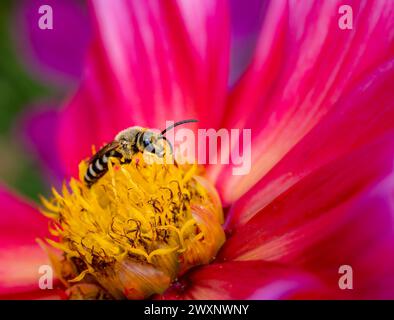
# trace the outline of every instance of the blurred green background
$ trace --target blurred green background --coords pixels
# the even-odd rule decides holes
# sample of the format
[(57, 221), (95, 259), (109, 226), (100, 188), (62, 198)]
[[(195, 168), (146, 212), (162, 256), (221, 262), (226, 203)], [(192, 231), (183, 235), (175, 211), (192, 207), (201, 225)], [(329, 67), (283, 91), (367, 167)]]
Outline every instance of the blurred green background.
[(18, 135), (18, 118), (23, 111), (30, 106), (38, 101), (49, 99), (59, 94), (56, 89), (42, 83), (29, 73), (20, 56), (18, 54), (12, 27), (15, 10), (16, 1), (12, 0), (0, 0), (0, 50), (1, 54), (0, 61), (0, 181), (6, 185), (27, 196), (33, 199), (37, 199), (37, 195), (46, 192), (46, 185), (43, 179), (41, 170), (34, 155), (27, 151), (23, 143)]

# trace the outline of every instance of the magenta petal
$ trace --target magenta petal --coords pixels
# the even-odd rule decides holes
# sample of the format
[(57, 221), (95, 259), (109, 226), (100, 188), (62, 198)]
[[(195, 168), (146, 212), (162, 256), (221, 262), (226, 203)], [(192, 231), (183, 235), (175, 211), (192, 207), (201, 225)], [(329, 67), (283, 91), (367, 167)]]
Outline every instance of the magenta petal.
[(36, 241), (37, 238), (43, 238), (47, 236), (47, 223), (45, 218), (35, 209), (29, 204), (17, 198), (0, 186), (0, 286), (0, 297), (5, 294), (9, 295), (34, 290), (38, 290), (39, 270), (40, 265), (49, 264), (46, 253), (40, 248)]
[(253, 54), (256, 46), (262, 22), (264, 18), (269, 1), (255, 0), (250, 0), (246, 3), (242, 0), (230, 0), (231, 36), (231, 50), (230, 73), (230, 86), (232, 86), (239, 78), (247, 68), (253, 58)]
[(201, 267), (189, 273), (182, 279), (165, 292), (162, 299), (192, 299), (217, 300), (240, 299), (268, 300), (275, 299), (290, 299), (299, 296), (314, 298), (321, 297), (327, 294), (321, 283), (306, 273), (291, 269), (281, 265), (274, 263), (258, 261), (233, 261), (235, 262), (216, 263)]
[(218, 183), (218, 187), (226, 203), (233, 202), (249, 189), (274, 167), (335, 105), (356, 83), (392, 57), (394, 53), (393, 41), (394, 37), (394, 2), (390, 0), (372, 1), (349, 1), (345, 3), (352, 6), (354, 13), (354, 30), (341, 30), (338, 26), (338, 8), (344, 1), (334, 0), (332, 1), (271, 1), (263, 25), (254, 60), (250, 67), (230, 96), (225, 126), (229, 128), (252, 128), (252, 167), (251, 174), (247, 176), (234, 176), (231, 172), (233, 166), (211, 166), (209, 174)]
[[(61, 84), (79, 79), (81, 74), (87, 45), (90, 38), (90, 24), (86, 9), (82, 2), (77, 0), (23, 0), (18, 3), (17, 28), (15, 35), (19, 41), (21, 51), (34, 72), (42, 74), (47, 81), (60, 81)], [(51, 5), (53, 14), (53, 30), (41, 30), (38, 23), (42, 14), (38, 13), (41, 5)]]
[(47, 290), (42, 290), (38, 288), (38, 289), (30, 291), (23, 292), (12, 294), (6, 294), (2, 295), (0, 292), (0, 300), (63, 300), (67, 299), (67, 296), (64, 290), (65, 289), (60, 289), (56, 288)]
[(394, 134), (393, 132), (368, 145), (325, 166), (303, 179), (264, 208), (243, 226), (234, 230), (234, 234), (228, 239), (219, 259), (252, 260), (265, 260), (288, 264), (304, 269), (321, 277), (332, 290), (340, 291), (338, 285), (338, 270), (341, 265), (351, 265), (357, 277), (357, 287), (349, 295), (365, 298), (393, 298), (394, 268), (394, 239), (393, 226), (394, 174), (393, 170), (394, 156)]
[(39, 107), (29, 111), (22, 115), (22, 117), (18, 126), (20, 130), (22, 138), (29, 149), (36, 155), (39, 162), (51, 185), (59, 185), (64, 177), (63, 167), (62, 167), (58, 152), (54, 147), (57, 143), (56, 137), (58, 125), (58, 118), (59, 112), (53, 108)]
[(98, 0), (93, 2), (96, 31), (96, 40), (91, 48), (83, 82), (77, 94), (65, 108), (62, 117), (59, 141), (63, 160), (70, 173), (75, 173), (80, 160), (90, 155), (91, 145), (99, 146), (113, 139), (114, 135), (120, 130), (133, 125), (140, 125), (163, 129), (166, 120), (180, 120), (188, 118), (199, 118), (202, 127), (217, 127), (223, 114), (228, 72), (229, 41), (228, 12), (225, 1), (132, 1), (122, 0), (111, 2)]
[(314, 128), (266, 175), (252, 188), (236, 202), (232, 208), (227, 224), (231, 229), (239, 224), (243, 224), (277, 197), (313, 171), (335, 159), (365, 144), (394, 127), (394, 92), (391, 88), (394, 81), (394, 60), (390, 60), (382, 65), (360, 82), (345, 95), (340, 100), (315, 128)]

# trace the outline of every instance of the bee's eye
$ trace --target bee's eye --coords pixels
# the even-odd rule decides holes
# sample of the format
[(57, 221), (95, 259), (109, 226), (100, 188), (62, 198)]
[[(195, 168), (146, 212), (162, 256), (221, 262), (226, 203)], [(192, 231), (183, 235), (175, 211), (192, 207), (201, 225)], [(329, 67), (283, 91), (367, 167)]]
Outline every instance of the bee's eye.
[(143, 139), (143, 144), (145, 148), (151, 145), (151, 141), (150, 137), (147, 137)]
[(154, 145), (153, 140), (153, 136), (151, 132), (146, 132), (141, 136), (140, 141), (140, 145), (143, 147), (144, 151), (151, 153), (154, 153), (155, 148)]

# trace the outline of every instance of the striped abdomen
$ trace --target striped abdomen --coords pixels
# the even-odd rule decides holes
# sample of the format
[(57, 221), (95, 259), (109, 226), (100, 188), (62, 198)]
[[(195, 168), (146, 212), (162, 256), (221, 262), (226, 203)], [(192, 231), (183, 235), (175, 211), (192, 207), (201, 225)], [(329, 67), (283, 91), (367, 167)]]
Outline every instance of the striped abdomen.
[(104, 147), (90, 159), (88, 168), (85, 174), (84, 178), (85, 182), (89, 187), (99, 180), (108, 170), (108, 162), (110, 157), (123, 158), (122, 154), (116, 150), (119, 144), (115, 143), (111, 143)]

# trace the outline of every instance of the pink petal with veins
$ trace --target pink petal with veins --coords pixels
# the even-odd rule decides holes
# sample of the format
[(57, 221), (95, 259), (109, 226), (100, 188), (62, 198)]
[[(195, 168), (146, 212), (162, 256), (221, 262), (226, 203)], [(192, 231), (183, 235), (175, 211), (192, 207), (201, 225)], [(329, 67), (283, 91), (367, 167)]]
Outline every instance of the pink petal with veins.
[(210, 300), (247, 299), (258, 300), (285, 299), (296, 298), (298, 295), (311, 298), (325, 297), (327, 292), (322, 284), (312, 276), (307, 273), (278, 264), (269, 262), (257, 261), (231, 261), (233, 262), (216, 263), (198, 268), (194, 271), (189, 272), (182, 280), (166, 291), (161, 299), (187, 299)]
[(220, 254), (219, 260), (259, 260), (272, 261), (295, 266), (319, 276), (330, 288), (338, 290), (338, 268), (343, 264), (351, 265), (357, 275), (357, 290), (347, 292), (363, 298), (385, 298), (393, 296), (394, 268), (394, 235), (393, 231), (394, 183), (393, 165), (394, 161), (394, 131), (365, 146), (328, 164), (301, 180), (261, 210), (243, 226), (236, 228), (227, 241)]
[(36, 241), (37, 238), (45, 238), (48, 234), (48, 227), (46, 219), (30, 204), (16, 197), (3, 187), (0, 186), (0, 271), (0, 298), (9, 296), (7, 295), (17, 294), (39, 290), (38, 282), (40, 277), (39, 269), (41, 265), (49, 265), (48, 255), (41, 249)]
[(226, 204), (235, 201), (274, 167), (335, 105), (360, 79), (371, 73), (378, 67), (394, 55), (394, 1), (349, 1), (345, 4), (352, 5), (354, 16), (353, 30), (341, 30), (338, 25), (339, 15), (338, 10), (343, 1), (272, 1), (268, 9), (253, 62), (241, 81), (231, 94), (228, 103), (227, 117), (224, 124), (228, 128), (252, 128), (252, 168), (249, 175), (237, 176), (232, 175), (232, 166), (212, 166), (208, 173), (216, 182)]
[(233, 205), (227, 224), (230, 229), (236, 225), (246, 223), (250, 218), (280, 195), (306, 176), (322, 166), (376, 138), (394, 127), (394, 92), (391, 88), (394, 81), (394, 59), (383, 64), (354, 87), (335, 104), (330, 112), (265, 176)]

